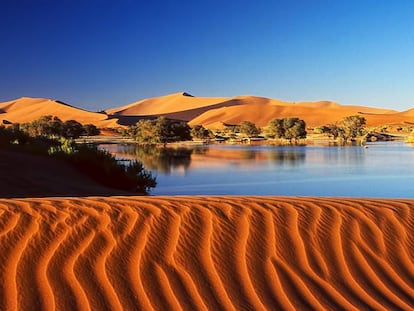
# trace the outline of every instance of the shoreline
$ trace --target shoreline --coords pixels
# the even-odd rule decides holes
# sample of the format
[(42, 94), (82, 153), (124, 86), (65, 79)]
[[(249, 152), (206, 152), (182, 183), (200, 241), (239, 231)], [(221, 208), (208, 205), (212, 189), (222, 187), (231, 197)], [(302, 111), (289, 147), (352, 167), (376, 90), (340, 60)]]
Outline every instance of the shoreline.
[[(340, 141), (331, 139), (327, 137), (322, 137), (319, 135), (313, 135), (311, 134), (309, 138), (303, 139), (298, 143), (294, 144), (278, 140), (271, 140), (267, 139), (261, 140), (253, 140), (249, 143), (238, 141), (219, 141), (221, 142), (213, 141), (199, 141), (195, 140), (191, 141), (182, 141), (166, 143), (165, 146), (170, 147), (204, 146), (215, 145), (240, 145), (244, 146), (255, 145), (283, 146), (308, 145), (340, 145)], [(97, 136), (82, 137), (75, 140), (76, 143), (107, 144), (130, 144), (141, 145), (132, 138), (117, 136), (109, 136), (101, 135)], [(392, 138), (388, 140), (381, 140), (367, 141), (366, 143), (401, 141), (406, 141), (408, 135), (400, 135), (392, 135)], [(164, 146), (164, 144), (156, 144), (153, 146)], [(343, 146), (353, 145), (351, 144), (347, 144)]]

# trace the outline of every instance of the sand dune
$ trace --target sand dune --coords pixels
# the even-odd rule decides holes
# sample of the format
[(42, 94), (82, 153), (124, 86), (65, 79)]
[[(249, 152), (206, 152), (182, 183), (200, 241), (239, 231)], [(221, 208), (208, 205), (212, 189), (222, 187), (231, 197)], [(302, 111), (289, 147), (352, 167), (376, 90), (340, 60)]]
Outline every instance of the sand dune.
[[(177, 114), (174, 116), (169, 116), (188, 121), (205, 111), (220, 106), (225, 106), (228, 98), (198, 97), (194, 97), (189, 94), (184, 92), (185, 93), (177, 93), (164, 96), (146, 99), (124, 106), (106, 110), (107, 114), (126, 116), (124, 115), (145, 116), (153, 116), (171, 114)], [(238, 103), (227, 103), (230, 106)]]
[(124, 106), (107, 110), (106, 114), (86, 111), (54, 100), (38, 98), (22, 98), (12, 101), (0, 103), (0, 123), (4, 120), (11, 122), (26, 122), (34, 120), (43, 115), (55, 115), (64, 120), (74, 119), (82, 123), (92, 123), (99, 127), (116, 128), (122, 125), (132, 125), (142, 118), (153, 118), (158, 116), (187, 121), (191, 126), (199, 124), (212, 129), (223, 128), (225, 124), (239, 124), (243, 121), (250, 121), (261, 127), (265, 127), (272, 118), (298, 117), (306, 121), (307, 126), (315, 127), (337, 122), (346, 116), (355, 115), (360, 115), (366, 118), (368, 126), (395, 125), (405, 125), (414, 124), (414, 109), (400, 112), (394, 110), (360, 106), (343, 105), (330, 101), (302, 102), (296, 103), (256, 96), (218, 97), (195, 97), (186, 93), (176, 93), (164, 96), (146, 99)]
[(114, 197), (110, 198), (86, 198), (0, 199), (0, 287), (0, 310), (270, 310), (412, 310), (414, 306), (414, 200), (404, 200), (259, 197)]
[[(229, 107), (211, 110), (204, 113), (190, 121), (190, 125), (201, 124), (207, 127), (217, 126), (217, 121), (229, 124), (238, 124), (245, 120), (253, 122), (257, 125), (262, 127), (266, 126), (271, 119), (275, 118), (298, 117), (306, 121), (307, 125), (312, 127), (325, 125), (330, 123), (334, 123), (347, 116), (356, 115), (363, 115), (367, 120), (367, 126), (375, 126), (385, 124), (393, 124), (414, 121), (413, 116), (405, 115), (401, 115), (397, 112), (392, 110), (358, 106), (350, 106), (342, 105), (332, 102), (294, 103), (285, 103), (277, 101), (275, 102), (271, 100), (267, 104), (257, 103), (253, 101), (247, 101), (246, 103), (233, 107)], [(377, 115), (381, 116), (381, 120), (376, 119)]]
[(116, 126), (116, 120), (108, 120), (108, 116), (104, 114), (91, 112), (68, 105), (62, 102), (49, 99), (39, 98), (33, 98), (24, 97), (11, 101), (0, 103), (0, 111), (4, 111), (0, 116), (0, 121), (5, 120), (15, 123), (21, 123), (33, 121), (45, 115), (51, 115), (59, 117), (63, 121), (71, 120), (72, 119), (84, 124), (91, 123), (100, 126)]
[[(223, 128), (225, 124), (238, 124), (245, 120), (250, 121), (261, 127), (265, 127), (272, 118), (298, 117), (305, 120), (308, 126), (319, 126), (337, 122), (346, 116), (355, 115), (361, 115), (367, 118), (367, 126), (377, 126), (387, 124), (402, 124), (414, 122), (414, 115), (411, 111), (403, 112), (398, 112), (394, 110), (360, 106), (343, 105), (330, 101), (302, 102), (295, 103), (262, 97), (252, 96), (240, 96), (229, 98), (194, 97), (186, 93), (178, 93), (164, 96), (146, 99), (124, 106), (107, 110), (107, 113), (121, 119), (126, 125), (129, 121), (122, 118), (163, 116), (173, 119), (187, 120), (191, 126), (200, 124), (210, 128)], [(130, 119), (136, 121), (138, 119)]]

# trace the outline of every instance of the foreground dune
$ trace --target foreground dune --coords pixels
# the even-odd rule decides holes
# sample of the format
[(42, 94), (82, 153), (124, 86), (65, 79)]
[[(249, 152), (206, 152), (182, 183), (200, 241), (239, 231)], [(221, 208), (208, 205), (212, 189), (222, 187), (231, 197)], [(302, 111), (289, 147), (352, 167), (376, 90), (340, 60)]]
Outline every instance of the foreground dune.
[(255, 197), (128, 197), (90, 198), (0, 199), (0, 246), (2, 250), (0, 258), (0, 310), (122, 310), (405, 310), (412, 310), (414, 306), (414, 200), (409, 200)]

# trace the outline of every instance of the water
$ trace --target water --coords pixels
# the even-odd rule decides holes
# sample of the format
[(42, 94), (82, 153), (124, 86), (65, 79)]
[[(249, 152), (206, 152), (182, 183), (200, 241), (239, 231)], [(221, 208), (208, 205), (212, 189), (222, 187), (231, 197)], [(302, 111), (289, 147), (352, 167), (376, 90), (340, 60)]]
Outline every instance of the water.
[(213, 145), (187, 149), (158, 149), (144, 148), (133, 145), (102, 145), (101, 148), (107, 149), (121, 159), (139, 159), (157, 178), (158, 185), (150, 194), (155, 195), (268, 195), (313, 196), (368, 197), (393, 198), (411, 198), (414, 194), (414, 150), (413, 146), (400, 142), (369, 143), (368, 148), (357, 146), (336, 147), (316, 146), (249, 146)]

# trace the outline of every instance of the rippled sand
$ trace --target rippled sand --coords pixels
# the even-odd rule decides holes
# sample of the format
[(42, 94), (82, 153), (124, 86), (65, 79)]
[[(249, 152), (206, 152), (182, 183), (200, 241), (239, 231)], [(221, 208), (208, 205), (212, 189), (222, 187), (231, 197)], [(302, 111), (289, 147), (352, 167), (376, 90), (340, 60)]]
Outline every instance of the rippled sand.
[(267, 197), (113, 197), (106, 198), (0, 199), (0, 310), (236, 310), (414, 310), (414, 200), (403, 200)]

